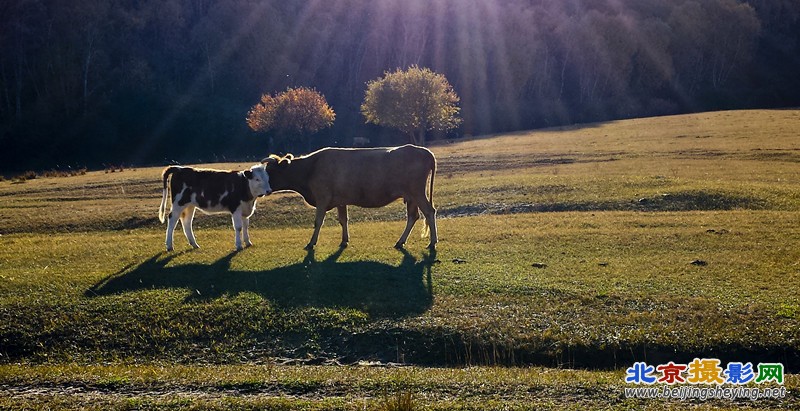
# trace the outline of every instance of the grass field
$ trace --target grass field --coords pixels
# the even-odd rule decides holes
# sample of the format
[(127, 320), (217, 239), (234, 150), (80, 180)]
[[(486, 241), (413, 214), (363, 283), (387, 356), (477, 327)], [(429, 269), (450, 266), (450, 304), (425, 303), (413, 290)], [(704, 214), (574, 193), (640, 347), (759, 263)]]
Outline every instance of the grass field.
[[(302, 251), (311, 234), (314, 213), (294, 194), (276, 194), (261, 200), (251, 226), (252, 247), (235, 254), (229, 218), (199, 216), (194, 223), (200, 250), (191, 250), (184, 237), (176, 234), (176, 253), (163, 253), (164, 229), (155, 218), (161, 195), (159, 167), (113, 173), (91, 172), (81, 176), (0, 182), (0, 408), (195, 409), (388, 409), (406, 402), (422, 409), (572, 409), (755, 408), (798, 409), (800, 400), (800, 223), (800, 110), (722, 112), (620, 121), (439, 143), (431, 147), (439, 161), (434, 198), (439, 214), (440, 246), (433, 256), (423, 248), (428, 242), (413, 235), (404, 253), (391, 248), (404, 227), (404, 206), (399, 202), (378, 210), (351, 209), (351, 246), (342, 251), (336, 218), (328, 218), (315, 254)], [(695, 357), (747, 362), (782, 362), (787, 368), (786, 397), (780, 400), (694, 401), (625, 399), (624, 370), (635, 361), (688, 363)], [(217, 168), (240, 168), (248, 164), (216, 164)]]

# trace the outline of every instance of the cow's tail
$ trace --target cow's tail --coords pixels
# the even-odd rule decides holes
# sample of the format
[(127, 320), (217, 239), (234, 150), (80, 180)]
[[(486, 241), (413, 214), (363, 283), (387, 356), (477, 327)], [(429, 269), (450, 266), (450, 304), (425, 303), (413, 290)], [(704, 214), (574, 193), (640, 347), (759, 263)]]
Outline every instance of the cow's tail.
[(429, 200), (431, 204), (431, 206), (435, 208), (433, 201), (434, 184), (434, 180), (436, 171), (436, 160), (434, 156), (431, 170), (431, 174), (429, 190)]
[[(432, 160), (431, 173), (430, 180), (428, 200), (433, 208), (435, 214), (435, 207), (433, 202), (434, 182), (435, 175), (436, 171), (436, 159), (431, 154)], [(422, 230), (422, 238), (428, 237), (430, 232), (430, 224), (431, 222), (425, 219), (425, 223)], [(423, 213), (422, 218), (426, 218)]]
[(173, 173), (180, 168), (176, 166), (171, 166), (164, 169), (162, 176), (163, 187), (162, 200), (159, 210), (159, 221), (164, 224), (165, 220), (165, 212), (168, 198), (171, 198), (171, 194), (170, 183)]

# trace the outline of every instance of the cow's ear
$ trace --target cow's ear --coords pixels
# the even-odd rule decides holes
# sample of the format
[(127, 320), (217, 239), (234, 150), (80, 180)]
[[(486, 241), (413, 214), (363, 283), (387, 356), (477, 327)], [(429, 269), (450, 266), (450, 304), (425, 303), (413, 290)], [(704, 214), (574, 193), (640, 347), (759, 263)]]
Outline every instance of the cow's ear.
[(281, 157), (276, 157), (279, 166), (284, 167), (285, 167), (290, 164), (294, 158), (295, 157), (291, 154), (286, 154), (285, 156)]
[(261, 163), (265, 165), (267, 169), (274, 168), (279, 164), (280, 159), (281, 158), (273, 154), (261, 160)]
[(250, 170), (245, 170), (244, 173), (245, 177), (249, 179), (252, 179), (253, 175), (253, 172)]

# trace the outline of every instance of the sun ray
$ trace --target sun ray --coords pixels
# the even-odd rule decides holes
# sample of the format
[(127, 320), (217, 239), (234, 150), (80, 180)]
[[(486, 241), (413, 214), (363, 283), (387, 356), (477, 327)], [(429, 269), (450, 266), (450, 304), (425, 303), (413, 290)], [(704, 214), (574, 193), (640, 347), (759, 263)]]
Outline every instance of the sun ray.
[[(202, 94), (202, 90), (206, 81), (206, 74), (200, 73), (194, 78), (189, 86), (175, 101), (172, 106), (164, 115), (148, 136), (143, 139), (137, 147), (136, 153), (130, 159), (135, 163), (152, 156), (151, 151), (157, 144), (158, 140), (170, 138), (167, 133), (175, 124), (179, 117), (192, 103), (197, 101)], [(216, 54), (209, 56), (209, 67), (213, 71), (226, 66), (241, 44), (242, 40), (262, 21), (269, 10), (270, 3), (266, 2), (256, 3), (253, 10), (226, 43), (226, 45), (219, 48)], [(178, 136), (183, 139), (189, 136)]]

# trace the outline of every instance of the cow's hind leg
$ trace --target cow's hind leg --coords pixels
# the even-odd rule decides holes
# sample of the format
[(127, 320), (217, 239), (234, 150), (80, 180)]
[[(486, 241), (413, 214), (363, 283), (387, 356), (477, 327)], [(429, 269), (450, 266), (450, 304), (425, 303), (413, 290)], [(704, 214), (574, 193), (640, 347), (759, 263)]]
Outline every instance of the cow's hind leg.
[(407, 202), (407, 224), (405, 229), (400, 238), (395, 245), (395, 248), (399, 249), (403, 248), (412, 229), (416, 222), (420, 217), (419, 213), (419, 209), (415, 201), (409, 200)]
[(348, 213), (347, 208), (348, 207), (344, 206), (337, 207), (338, 216), (338, 220), (342, 228), (342, 239), (340, 247), (345, 247), (349, 244)]
[(166, 251), (168, 252), (173, 251), (173, 235), (182, 212), (183, 208), (176, 203), (178, 202), (173, 202), (169, 215), (167, 224), (165, 246), (166, 244)]
[(192, 225), (196, 209), (194, 206), (189, 205), (181, 212), (180, 217), (181, 224), (185, 235), (190, 245), (194, 248), (199, 248), (194, 235)]
[(425, 217), (427, 226), (429, 232), (430, 238), (430, 242), (428, 246), (429, 250), (435, 250), (436, 246), (438, 242), (438, 237), (436, 219), (436, 210), (427, 198), (423, 197), (423, 199), (420, 203), (420, 210)]

